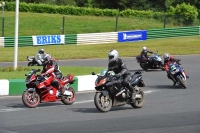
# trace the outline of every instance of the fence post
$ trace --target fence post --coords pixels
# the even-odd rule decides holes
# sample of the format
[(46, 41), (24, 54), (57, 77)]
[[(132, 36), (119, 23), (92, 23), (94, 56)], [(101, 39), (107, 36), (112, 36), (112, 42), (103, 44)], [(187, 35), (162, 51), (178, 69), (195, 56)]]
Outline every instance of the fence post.
[(118, 13), (116, 16), (116, 22), (115, 31), (118, 31)]
[(64, 27), (65, 21), (65, 17), (63, 15), (62, 27), (62, 34), (64, 34)]
[(164, 12), (164, 29), (166, 26), (166, 12)]

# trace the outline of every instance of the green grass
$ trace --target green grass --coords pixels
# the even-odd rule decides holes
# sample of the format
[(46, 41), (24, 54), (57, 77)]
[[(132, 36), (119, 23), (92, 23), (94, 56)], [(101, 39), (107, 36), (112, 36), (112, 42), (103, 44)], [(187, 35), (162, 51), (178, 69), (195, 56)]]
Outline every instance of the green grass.
[[(64, 34), (73, 34), (88, 33), (107, 32), (111, 32), (115, 31), (116, 27), (116, 17), (109, 17), (87, 16), (74, 16), (70, 15), (52, 14), (38, 13), (20, 12), (19, 15), (19, 36), (45, 35), (59, 34), (63, 33), (61, 31), (63, 16), (65, 17), (65, 27)], [(163, 28), (164, 26), (163, 22), (154, 19), (140, 18), (128, 17), (130, 18), (119, 17), (118, 20), (118, 31), (136, 30), (140, 30), (144, 29), (146, 30), (150, 29)], [(4, 31), (5, 29), (4, 35), (7, 36), (14, 36), (15, 32), (15, 12), (9, 12), (5, 11), (5, 26)], [(171, 27), (178, 27), (170, 23), (166, 25), (166, 28)], [(1, 32), (2, 28), (0, 25), (0, 30)]]
[[(172, 55), (196, 54), (200, 54), (200, 36), (196, 36), (192, 37), (170, 38), (165, 39), (149, 40), (138, 42), (116, 43), (103, 44), (87, 45), (53, 45), (46, 46), (28, 47), (18, 47), (18, 61), (26, 61), (26, 56), (35, 55), (39, 48), (44, 48), (45, 52), (49, 53), (58, 60), (77, 59), (100, 58), (107, 58), (108, 51), (112, 49), (118, 50), (120, 57), (133, 57), (139, 55), (143, 46), (145, 46), (153, 51), (159, 51), (159, 54), (162, 55), (167, 52)], [(61, 34), (62, 20), (63, 15), (57, 14), (50, 14), (28, 13), (24, 13), (20, 12), (19, 17), (19, 36), (45, 35), (54, 34)], [(65, 34), (89, 33), (96, 32), (110, 32), (115, 31), (115, 17), (106, 17), (84, 16), (75, 16), (65, 15)], [(129, 30), (146, 29), (150, 29), (163, 28), (163, 23), (153, 19), (137, 18), (124, 18), (120, 17), (118, 25), (118, 31)], [(75, 75), (80, 75), (91, 74), (92, 71), (99, 72), (103, 69), (100, 67), (82, 67), (67, 67), (61, 66), (61, 70), (64, 74), (71, 73)], [(15, 12), (5, 12), (5, 36), (14, 36), (15, 22)], [(4, 48), (0, 47), (0, 62), (14, 62), (14, 48)], [(0, 72), (0, 79), (24, 78), (25, 71), (15, 71), (13, 72)], [(171, 25), (167, 25), (167, 27), (175, 27), (172, 23)], [(0, 30), (1, 32), (1, 25)]]
[[(193, 54), (200, 54), (200, 36), (196, 36), (192, 37), (172, 38), (163, 39), (151, 40), (142, 41), (138, 42), (114, 43), (89, 45), (53, 45), (37, 47), (19, 47), (18, 50), (18, 61), (26, 61), (26, 56), (33, 55), (37, 52), (39, 48), (44, 48), (45, 52), (49, 53), (54, 57), (59, 60), (74, 59), (78, 59), (99, 58), (107, 58), (108, 51), (112, 49), (114, 49), (118, 50), (120, 57), (132, 57), (137, 55), (140, 54), (141, 50), (142, 47), (145, 46), (151, 50), (153, 51), (157, 51), (162, 55), (167, 52), (170, 54), (176, 55)], [(14, 60), (14, 48), (0, 48), (0, 62), (13, 62)]]
[[(102, 69), (106, 69), (107, 68), (99, 67), (77, 67), (79, 66), (75, 67), (77, 66), (72, 67), (66, 66), (60, 66), (60, 70), (62, 71), (63, 75), (64, 76), (65, 76), (70, 73), (71, 73), (75, 76), (87, 75), (91, 75), (92, 72), (99, 73), (100, 73)], [(0, 79), (23, 79), (25, 78), (25, 74), (28, 74), (29, 71), (14, 71), (10, 72), (0, 72)], [(42, 67), (32, 67), (30, 68), (36, 69), (40, 68), (42, 71)], [(40, 72), (37, 73), (40, 74)]]

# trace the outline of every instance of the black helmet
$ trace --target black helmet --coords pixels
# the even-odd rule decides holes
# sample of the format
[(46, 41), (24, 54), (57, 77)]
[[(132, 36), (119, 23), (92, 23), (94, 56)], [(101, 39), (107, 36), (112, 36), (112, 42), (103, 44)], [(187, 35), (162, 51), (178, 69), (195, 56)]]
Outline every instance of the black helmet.
[(41, 54), (44, 54), (44, 49), (39, 49), (39, 51), (37, 51)]

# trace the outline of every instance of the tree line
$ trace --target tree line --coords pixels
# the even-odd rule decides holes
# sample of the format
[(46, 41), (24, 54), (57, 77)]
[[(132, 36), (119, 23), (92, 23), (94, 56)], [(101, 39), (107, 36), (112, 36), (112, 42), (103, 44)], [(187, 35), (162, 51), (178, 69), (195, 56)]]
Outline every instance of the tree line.
[[(200, 0), (20, 0), (20, 2), (33, 3), (56, 4), (54, 5), (71, 5), (81, 7), (88, 7), (104, 9), (108, 8), (109, 9), (116, 9), (123, 10), (127, 9), (142, 10), (162, 11), (166, 11), (170, 6), (174, 6), (174, 7), (179, 4), (186, 3), (194, 6), (198, 9), (199, 15), (200, 13)], [(14, 2), (17, 0), (6, 0), (9, 2)]]

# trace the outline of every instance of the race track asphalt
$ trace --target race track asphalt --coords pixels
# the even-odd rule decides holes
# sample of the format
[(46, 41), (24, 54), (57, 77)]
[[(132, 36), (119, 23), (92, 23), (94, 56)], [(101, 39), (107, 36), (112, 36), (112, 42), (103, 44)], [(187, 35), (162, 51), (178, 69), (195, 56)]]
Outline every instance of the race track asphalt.
[[(143, 107), (139, 109), (135, 109), (128, 105), (117, 107), (113, 107), (108, 113), (100, 113), (96, 108), (93, 101), (95, 92), (94, 91), (88, 92), (78, 92), (77, 95), (76, 102), (72, 105), (64, 105), (60, 102), (46, 103), (39, 104), (38, 108), (31, 109), (24, 106), (21, 99), (21, 96), (0, 96), (0, 133), (55, 133), (130, 133), (200, 133), (200, 88), (199, 81), (200, 73), (199, 69), (200, 63), (200, 55), (186, 55), (182, 56), (174, 56), (181, 59), (182, 66), (187, 72), (190, 77), (187, 81), (188, 89), (184, 89), (177, 85), (173, 88), (172, 83), (167, 77), (166, 72), (159, 70), (154, 70), (142, 73), (146, 86), (142, 88), (145, 93), (145, 102)], [(74, 60), (58, 61), (61, 66), (67, 65), (74, 66), (98, 66), (107, 67), (108, 59), (85, 59), (83, 60)], [(134, 56), (129, 58), (123, 58), (127, 64), (127, 67), (133, 72), (137, 70), (141, 70), (138, 63), (136, 62)], [(0, 67), (7, 66), (13, 63), (0, 63)], [(27, 62), (18, 62), (22, 66), (27, 64)]]

